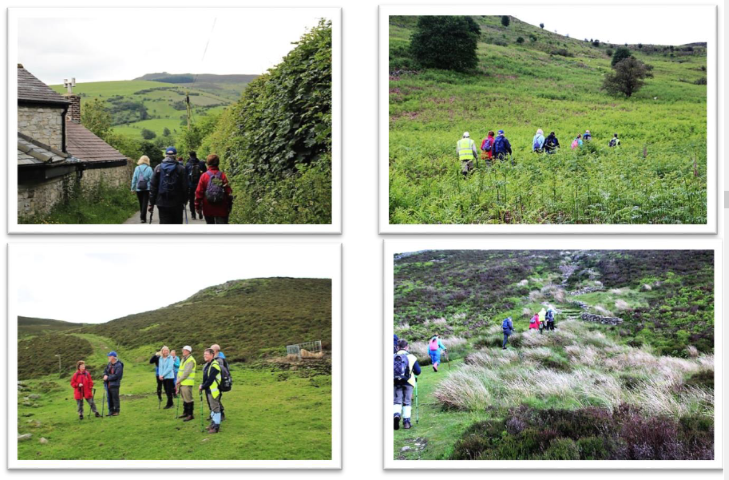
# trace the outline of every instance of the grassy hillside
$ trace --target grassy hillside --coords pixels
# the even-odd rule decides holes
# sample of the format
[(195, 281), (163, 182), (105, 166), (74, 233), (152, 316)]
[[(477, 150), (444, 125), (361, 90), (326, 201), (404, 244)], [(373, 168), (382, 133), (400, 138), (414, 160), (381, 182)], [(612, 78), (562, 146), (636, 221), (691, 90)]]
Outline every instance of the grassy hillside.
[[(146, 80), (144, 76), (136, 80), (80, 83), (73, 90), (82, 97), (82, 110), (84, 102), (96, 98), (104, 100), (111, 112), (115, 132), (137, 139), (142, 139), (141, 132), (143, 128), (151, 130), (159, 137), (163, 136), (164, 129), (168, 128), (172, 134), (181, 133), (186, 124), (186, 116), (185, 95), (189, 92), (194, 116), (199, 117), (222, 112), (226, 106), (236, 101), (247, 83), (256, 76), (241, 75), (221, 76), (203, 74), (204, 81), (198, 81), (197, 76), (190, 76), (191, 82), (171, 83), (166, 80), (172, 76), (163, 77), (160, 73), (155, 80)], [(63, 94), (66, 90), (63, 85), (52, 85), (52, 89)]]
[[(527, 24), (512, 17), (510, 27), (502, 27), (499, 17), (473, 17), (481, 27), (477, 71), (470, 73), (420, 69), (407, 50), (417, 17), (390, 17), (389, 161), (390, 223), (679, 223), (702, 224), (706, 222), (706, 66), (705, 45), (673, 47), (649, 45), (629, 46), (635, 57), (653, 66), (654, 78), (648, 80), (645, 87), (629, 99), (613, 97), (601, 90), (604, 75), (610, 71), (610, 52), (621, 46), (569, 38)], [(480, 160), (475, 173), (463, 180), (454, 146), (465, 130), (479, 145), (489, 130), (503, 129), (512, 145), (514, 165), (507, 161), (488, 170)], [(562, 147), (558, 154), (549, 156), (531, 154), (532, 138), (538, 128), (556, 133)], [(575, 135), (589, 129), (594, 141), (574, 152), (569, 147)], [(609, 149), (607, 143), (615, 131), (621, 136), (621, 148)]]
[[(714, 339), (713, 252), (706, 251), (429, 251), (395, 257), (395, 334), (409, 341), (422, 366), (430, 365), (426, 343), (430, 335), (439, 331), (453, 364), (443, 363), (438, 374), (426, 367), (419, 380), (420, 421), (415, 430), (395, 432), (395, 459), (713, 459), (714, 377)], [(549, 305), (556, 309), (556, 331), (529, 331), (529, 317)], [(515, 329), (507, 350), (502, 350), (501, 320), (511, 315)], [(583, 314), (622, 319), (615, 325), (586, 322)]]
[(18, 316), (18, 336), (22, 338), (23, 337), (30, 336), (41, 333), (54, 332), (62, 332), (79, 328), (85, 324), (74, 323), (58, 320), (37, 318)]

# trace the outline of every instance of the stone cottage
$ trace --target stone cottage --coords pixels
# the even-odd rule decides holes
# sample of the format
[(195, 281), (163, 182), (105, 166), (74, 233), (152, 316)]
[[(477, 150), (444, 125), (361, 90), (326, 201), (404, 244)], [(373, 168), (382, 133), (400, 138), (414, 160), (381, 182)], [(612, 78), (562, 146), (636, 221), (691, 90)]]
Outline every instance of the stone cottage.
[(76, 186), (86, 190), (98, 186), (101, 182), (112, 187), (123, 185), (130, 181), (129, 159), (81, 125), (80, 97), (71, 93), (63, 95), (57, 93), (18, 64), (18, 217), (36, 214), (46, 214)]

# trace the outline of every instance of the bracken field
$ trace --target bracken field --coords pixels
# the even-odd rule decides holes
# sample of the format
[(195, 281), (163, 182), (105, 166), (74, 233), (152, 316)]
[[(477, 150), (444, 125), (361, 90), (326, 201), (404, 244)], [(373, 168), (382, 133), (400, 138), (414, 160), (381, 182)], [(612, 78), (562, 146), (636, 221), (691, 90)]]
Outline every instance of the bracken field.
[[(558, 35), (512, 18), (509, 27), (502, 27), (499, 16), (473, 17), (481, 28), (476, 71), (468, 73), (418, 68), (407, 49), (418, 17), (390, 17), (389, 146), (389, 223), (397, 224), (705, 224), (707, 219), (707, 79), (705, 47), (629, 46), (634, 57), (652, 66), (653, 78), (647, 79), (644, 87), (630, 98), (612, 96), (600, 89), (605, 74), (611, 70), (609, 51), (623, 45), (598, 44)], [(455, 147), (464, 131), (469, 131), (478, 148), (489, 130), (503, 129), (513, 148), (513, 158), (489, 168), (479, 159), (474, 172), (464, 181)], [(532, 138), (538, 128), (556, 133), (562, 147), (556, 155), (532, 154)], [(594, 139), (578, 150), (569, 149), (573, 139), (588, 128)], [(607, 145), (614, 132), (619, 134), (622, 144), (616, 149)]]

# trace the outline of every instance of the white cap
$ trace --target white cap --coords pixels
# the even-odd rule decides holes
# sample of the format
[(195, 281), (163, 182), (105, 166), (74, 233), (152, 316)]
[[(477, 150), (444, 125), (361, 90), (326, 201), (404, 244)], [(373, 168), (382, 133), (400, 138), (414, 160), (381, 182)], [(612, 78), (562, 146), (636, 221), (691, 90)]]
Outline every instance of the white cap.
[(191, 353), (192, 352), (192, 348), (189, 346), (185, 346), (184, 345), (183, 350), (186, 350)]
[(468, 138), (470, 137), (469, 132), (465, 132), (464, 131), (463, 138)]

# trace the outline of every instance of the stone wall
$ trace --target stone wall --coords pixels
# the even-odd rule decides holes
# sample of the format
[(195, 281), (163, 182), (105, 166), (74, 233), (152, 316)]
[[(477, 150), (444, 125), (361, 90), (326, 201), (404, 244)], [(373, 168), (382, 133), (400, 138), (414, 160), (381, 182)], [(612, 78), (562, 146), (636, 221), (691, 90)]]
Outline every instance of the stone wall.
[(73, 172), (62, 177), (58, 177), (40, 184), (22, 185), (18, 185), (18, 216), (44, 215), (49, 213), (52, 207), (63, 200), (65, 191), (67, 194), (75, 182), (76, 172)]
[(107, 187), (114, 187), (125, 186), (129, 188), (131, 184), (131, 180), (133, 172), (128, 165), (122, 166), (108, 168), (88, 169), (83, 171), (81, 182), (81, 187), (86, 190), (94, 188), (99, 185), (102, 180)]
[(18, 131), (44, 144), (57, 149), (63, 151), (63, 125), (62, 120), (63, 108), (51, 107), (38, 107), (18, 106)]
[(581, 318), (584, 321), (609, 325), (618, 325), (623, 323), (622, 319), (615, 317), (605, 317), (598, 315), (586, 313), (582, 313)]

